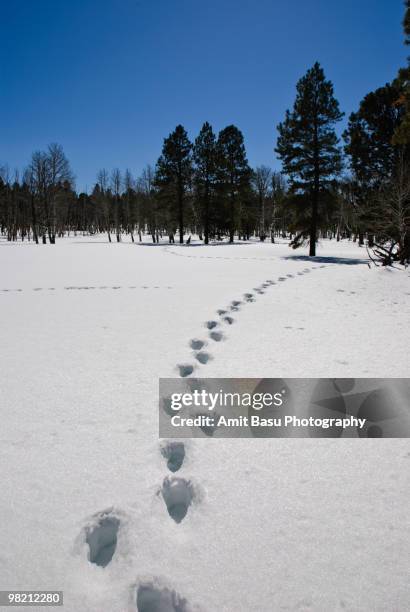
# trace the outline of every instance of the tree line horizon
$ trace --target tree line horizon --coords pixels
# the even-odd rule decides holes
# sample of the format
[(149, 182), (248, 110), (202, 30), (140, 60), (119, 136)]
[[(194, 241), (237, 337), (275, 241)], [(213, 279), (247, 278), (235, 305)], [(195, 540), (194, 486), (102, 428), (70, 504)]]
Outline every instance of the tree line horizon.
[[(293, 249), (308, 243), (310, 256), (315, 256), (317, 240), (322, 237), (351, 239), (371, 249), (375, 261), (387, 266), (396, 261), (406, 265), (410, 259), (410, 62), (393, 81), (366, 95), (355, 112), (351, 113), (343, 137), (343, 148), (335, 128), (344, 115), (335, 96), (332, 82), (327, 79), (321, 66), (317, 61), (297, 83), (295, 103), (279, 125), (275, 151), (282, 164), (281, 173), (263, 165), (252, 169), (248, 163), (243, 134), (237, 126), (229, 125), (216, 134), (206, 121), (192, 143), (183, 125), (179, 125), (165, 139), (156, 166), (146, 165), (140, 177), (134, 178), (130, 170), (100, 170), (91, 194), (76, 192), (71, 167), (60, 144), (51, 144), (46, 151), (35, 151), (25, 172), (11, 178), (6, 167), (0, 172), (0, 233), (10, 241), (23, 240), (55, 244), (56, 238), (71, 232), (106, 233), (109, 241), (115, 236), (118, 243), (124, 233), (141, 241), (143, 234), (150, 234), (155, 244), (165, 235), (171, 243), (196, 233), (206, 245), (212, 240), (248, 239), (253, 236), (274, 242), (277, 235), (288, 238)], [(405, 0), (406, 10), (404, 21), (405, 43), (410, 45), (410, 0)]]

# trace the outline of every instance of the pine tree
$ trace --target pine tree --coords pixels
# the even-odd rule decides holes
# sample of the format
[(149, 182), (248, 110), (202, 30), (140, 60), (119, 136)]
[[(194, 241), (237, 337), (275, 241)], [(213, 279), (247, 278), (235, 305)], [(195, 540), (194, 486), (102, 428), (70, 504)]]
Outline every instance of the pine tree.
[(176, 213), (177, 222), (179, 230), (180, 243), (183, 244), (184, 226), (184, 211), (185, 197), (191, 182), (192, 176), (192, 145), (189, 140), (186, 132), (182, 125), (178, 125), (174, 131), (164, 141), (162, 154), (158, 160), (156, 168), (156, 172), (155, 183), (159, 190), (159, 197), (166, 198), (170, 205), (172, 215)]
[(217, 145), (218, 157), (218, 181), (222, 196), (228, 200), (228, 208), (229, 242), (233, 244), (236, 225), (235, 213), (237, 205), (244, 193), (249, 190), (250, 181), (252, 173), (247, 160), (243, 136), (240, 130), (234, 125), (228, 126), (219, 133)]
[(402, 122), (404, 113), (403, 105), (397, 103), (403, 93), (402, 87), (396, 81), (370, 93), (362, 100), (358, 111), (350, 115), (347, 130), (342, 134), (346, 144), (345, 151), (348, 156), (353, 180), (353, 191), (356, 207), (357, 228), (359, 232), (359, 243), (364, 245), (364, 232), (373, 232), (378, 226), (378, 207), (379, 192), (391, 179), (396, 171), (402, 148), (399, 144), (394, 144), (394, 136)]
[[(403, 89), (403, 92), (396, 104), (403, 108), (404, 112), (402, 123), (396, 130), (394, 137), (395, 144), (408, 145), (410, 144), (410, 58), (409, 56), (407, 67), (401, 69), (396, 80), (396, 84)], [(403, 23), (405, 38), (405, 44), (410, 46), (410, 0), (405, 1), (406, 10)]]
[(302, 194), (310, 199), (310, 256), (315, 256), (316, 249), (319, 203), (321, 194), (329, 183), (341, 171), (341, 155), (335, 130), (335, 124), (342, 119), (343, 115), (340, 111), (338, 102), (335, 98), (332, 83), (325, 78), (324, 71), (317, 62), (297, 84), (297, 95), (292, 112), (287, 111), (285, 121), (278, 126), (279, 134), (276, 150), (283, 164), (283, 171), (289, 176), (291, 189), (297, 194)]
[(209, 244), (211, 208), (211, 204), (214, 194), (216, 177), (217, 161), (216, 139), (211, 126), (208, 122), (204, 122), (200, 132), (194, 143), (193, 153), (195, 164), (194, 179), (197, 198), (201, 208), (203, 218), (204, 236), (204, 243)]
[(392, 144), (393, 137), (403, 118), (403, 107), (397, 103), (403, 93), (403, 89), (395, 83), (386, 85), (367, 95), (361, 102), (358, 112), (350, 114), (348, 127), (343, 136), (346, 143), (345, 150), (350, 159), (351, 167), (357, 180), (371, 188), (376, 188), (389, 178), (396, 167), (400, 149)]

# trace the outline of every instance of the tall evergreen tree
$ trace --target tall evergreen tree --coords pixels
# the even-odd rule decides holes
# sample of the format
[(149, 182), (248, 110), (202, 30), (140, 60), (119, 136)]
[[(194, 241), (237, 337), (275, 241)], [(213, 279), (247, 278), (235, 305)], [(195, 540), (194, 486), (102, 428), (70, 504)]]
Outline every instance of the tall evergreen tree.
[(156, 168), (156, 172), (155, 183), (159, 190), (159, 196), (166, 198), (171, 207), (171, 213), (176, 213), (177, 223), (179, 230), (179, 235), (180, 243), (183, 244), (184, 226), (184, 219), (185, 197), (190, 185), (192, 177), (192, 145), (189, 140), (186, 132), (182, 125), (178, 125), (174, 131), (164, 141), (162, 154), (158, 160)]
[(352, 172), (354, 196), (355, 200), (360, 244), (364, 244), (364, 233), (373, 231), (375, 225), (375, 219), (378, 215), (378, 191), (387, 184), (395, 173), (402, 150), (402, 145), (392, 143), (394, 135), (402, 122), (404, 114), (404, 109), (402, 105), (397, 103), (403, 93), (402, 87), (396, 82), (392, 84), (388, 84), (365, 96), (361, 103), (358, 111), (350, 115), (348, 126), (343, 135), (346, 144), (345, 151), (348, 156)]
[[(407, 67), (401, 69), (396, 80), (396, 84), (404, 90), (397, 103), (404, 111), (403, 119), (400, 126), (396, 130), (394, 138), (395, 144), (410, 145), (410, 58), (409, 56)], [(406, 10), (403, 23), (405, 38), (405, 44), (410, 46), (410, 0), (405, 1)]]
[(403, 23), (405, 35), (405, 43), (410, 46), (410, 0), (406, 0), (405, 4), (406, 8), (405, 16), (404, 19)]
[(236, 224), (235, 214), (237, 205), (240, 201), (243, 194), (249, 190), (250, 181), (252, 173), (247, 161), (243, 135), (239, 129), (233, 125), (228, 126), (219, 133), (217, 145), (218, 155), (218, 181), (222, 196), (228, 200), (228, 208), (229, 242), (233, 244)]
[(287, 111), (285, 121), (278, 126), (279, 134), (276, 150), (282, 161), (284, 171), (289, 177), (292, 190), (309, 198), (311, 210), (310, 219), (310, 256), (315, 256), (316, 250), (319, 204), (321, 194), (329, 183), (341, 170), (341, 156), (334, 125), (344, 117), (335, 98), (332, 83), (325, 78), (325, 73), (317, 62), (297, 84), (297, 95), (292, 112)]
[(350, 114), (348, 127), (343, 136), (346, 143), (345, 151), (349, 155), (352, 169), (356, 177), (370, 186), (377, 186), (389, 178), (397, 164), (398, 154), (398, 148), (392, 144), (394, 133), (401, 123), (403, 118), (403, 107), (397, 103), (404, 90), (396, 83), (386, 85), (367, 95), (361, 102), (358, 112)]
[(204, 234), (204, 240), (205, 244), (209, 243), (211, 209), (211, 204), (214, 194), (217, 165), (217, 152), (215, 135), (210, 124), (206, 121), (202, 127), (200, 132), (194, 143), (193, 153), (195, 164), (194, 179), (197, 198), (201, 208), (203, 218)]

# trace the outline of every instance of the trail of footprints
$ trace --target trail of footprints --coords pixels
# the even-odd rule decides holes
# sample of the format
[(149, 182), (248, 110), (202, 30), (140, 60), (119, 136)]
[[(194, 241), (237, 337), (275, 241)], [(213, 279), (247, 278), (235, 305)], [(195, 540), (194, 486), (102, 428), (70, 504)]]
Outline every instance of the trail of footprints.
[[(94, 516), (90, 524), (85, 530), (85, 541), (88, 546), (88, 561), (102, 568), (106, 568), (112, 561), (115, 555), (119, 532), (121, 528), (121, 518), (112, 508)], [(182, 598), (176, 591), (165, 586), (157, 579), (146, 582), (140, 582), (132, 587), (135, 594), (136, 612), (189, 612), (190, 608), (186, 599)], [(180, 524), (186, 516), (195, 496), (194, 488), (191, 482), (185, 478), (171, 475), (165, 477), (159, 493), (170, 517), (176, 524)], [(160, 452), (166, 463), (168, 469), (173, 475), (180, 470), (185, 460), (185, 446), (182, 442), (172, 440), (164, 443), (160, 448)]]
[[(328, 267), (325, 265), (308, 267), (294, 274), (286, 274), (286, 276), (279, 276), (276, 281), (272, 279), (267, 280), (259, 286), (253, 288), (252, 292), (244, 293), (242, 300), (233, 300), (227, 308), (217, 310), (218, 320), (210, 320), (205, 322), (204, 326), (208, 333), (208, 338), (214, 342), (220, 342), (226, 339), (223, 329), (220, 327), (224, 324), (229, 326), (234, 324), (235, 320), (231, 315), (232, 313), (239, 312), (242, 306), (248, 303), (252, 303), (256, 301), (256, 295), (264, 295), (268, 289), (280, 282), (281, 283), (294, 278), (308, 274), (313, 270), (321, 269)], [(196, 338), (191, 340), (189, 344), (194, 356), (196, 363), (190, 363), (178, 364), (176, 367), (180, 377), (186, 378), (192, 375), (197, 365), (205, 365), (214, 357), (204, 349), (207, 345), (207, 341)], [(299, 331), (305, 328), (299, 327)], [(285, 329), (292, 329), (288, 327)]]
[[(66, 286), (61, 289), (67, 291), (75, 291), (98, 290), (110, 290), (130, 289), (128, 290), (142, 289), (146, 290), (153, 289), (165, 289), (169, 290), (174, 287), (168, 286), (163, 287), (157, 286), (149, 286), (143, 285), (145, 286)], [(54, 287), (35, 287), (30, 290), (36, 292), (45, 291), (54, 291), (57, 289)], [(0, 292), (7, 293), (22, 292), (26, 290), (19, 288), (15, 289), (1, 288)]]
[[(158, 494), (162, 499), (170, 518), (177, 524), (182, 523), (195, 499), (195, 488), (190, 480), (175, 475), (183, 466), (186, 456), (186, 448), (182, 441), (170, 440), (161, 445), (160, 452), (170, 473), (164, 479)], [(88, 561), (102, 568), (107, 568), (115, 556), (119, 534), (121, 529), (121, 516), (112, 508), (94, 516), (90, 525), (85, 528), (85, 541), (88, 546)], [(187, 601), (174, 590), (164, 586), (157, 578), (147, 582), (140, 582), (132, 587), (135, 595), (136, 612), (189, 612), (190, 607)], [(209, 338), (216, 343), (226, 338), (220, 324), (231, 325), (236, 321), (229, 313), (238, 312), (245, 303), (255, 302), (255, 293), (245, 293), (242, 300), (233, 300), (226, 309), (217, 310), (219, 320), (210, 320), (205, 323)], [(206, 341), (201, 339), (191, 339), (190, 346), (198, 363), (205, 365), (213, 357), (203, 349), (207, 346)], [(177, 365), (180, 377), (189, 377), (193, 372), (195, 366), (190, 364)], [(253, 290), (258, 294), (264, 294), (266, 289), (277, 283), (270, 279)], [(278, 281), (283, 282), (295, 275), (288, 275), (284, 277), (279, 277)], [(297, 275), (309, 273), (307, 268)], [(204, 432), (210, 435), (213, 432)]]

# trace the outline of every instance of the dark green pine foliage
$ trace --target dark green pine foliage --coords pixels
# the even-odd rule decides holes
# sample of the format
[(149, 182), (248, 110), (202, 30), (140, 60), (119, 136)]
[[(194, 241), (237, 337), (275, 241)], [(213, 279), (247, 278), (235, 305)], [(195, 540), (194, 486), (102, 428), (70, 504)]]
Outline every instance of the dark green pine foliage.
[(403, 90), (398, 83), (388, 84), (365, 96), (361, 103), (358, 112), (350, 114), (347, 130), (342, 134), (346, 144), (345, 151), (350, 159), (350, 164), (355, 178), (363, 187), (378, 188), (390, 178), (397, 165), (399, 148), (392, 144), (393, 136), (403, 120), (404, 108), (398, 102), (403, 94)]
[(403, 94), (403, 89), (398, 80), (392, 84), (388, 84), (365, 96), (360, 105), (358, 112), (350, 114), (348, 126), (343, 135), (346, 144), (345, 149), (352, 172), (354, 196), (356, 205), (356, 216), (359, 235), (359, 244), (364, 245), (364, 233), (374, 231), (379, 213), (378, 208), (379, 195), (380, 191), (392, 178), (396, 171), (399, 159), (406, 148), (404, 144), (395, 143), (394, 137), (402, 123), (405, 112), (404, 106), (398, 102)]
[(244, 204), (244, 199), (249, 192), (252, 173), (247, 160), (243, 136), (240, 130), (234, 125), (229, 125), (219, 133), (217, 145), (218, 159), (218, 168), (217, 172), (219, 189), (223, 200), (227, 204), (228, 212), (227, 216), (228, 220), (229, 242), (233, 244), (239, 208), (240, 204)]
[[(396, 81), (403, 89), (403, 93), (399, 101), (404, 110), (403, 120), (400, 126), (396, 131), (394, 138), (394, 143), (406, 145), (410, 144), (410, 58), (409, 56), (407, 67), (401, 69)], [(410, 0), (405, 1), (406, 10), (403, 23), (405, 38), (405, 44), (410, 46)]]
[(197, 200), (200, 206), (204, 232), (204, 240), (205, 244), (209, 244), (210, 227), (212, 216), (212, 204), (214, 200), (216, 179), (217, 161), (217, 151), (215, 135), (210, 124), (206, 121), (202, 127), (200, 132), (194, 143), (193, 154), (195, 164), (194, 175), (194, 181)]
[(179, 240), (182, 245), (183, 241), (184, 231), (185, 224), (184, 219), (186, 194), (189, 189), (192, 178), (192, 145), (183, 126), (179, 124), (175, 129), (164, 141), (162, 153), (157, 162), (156, 169), (155, 184), (158, 189), (160, 199), (166, 202), (169, 209), (169, 216), (171, 222), (175, 219), (179, 232)]
[[(326, 193), (328, 186), (340, 171), (342, 167), (341, 154), (335, 129), (336, 124), (344, 117), (335, 98), (332, 83), (325, 78), (325, 74), (319, 63), (316, 63), (298, 83), (296, 100), (292, 111), (287, 110), (285, 121), (278, 126), (279, 135), (276, 150), (283, 164), (283, 170), (289, 177), (290, 187), (294, 195), (303, 197), (309, 200), (310, 206), (309, 228), (305, 227), (301, 228), (300, 237), (309, 235), (310, 243), (310, 256), (315, 256), (317, 236), (319, 205), (322, 193)], [(298, 246), (299, 242), (295, 241), (293, 246)]]

